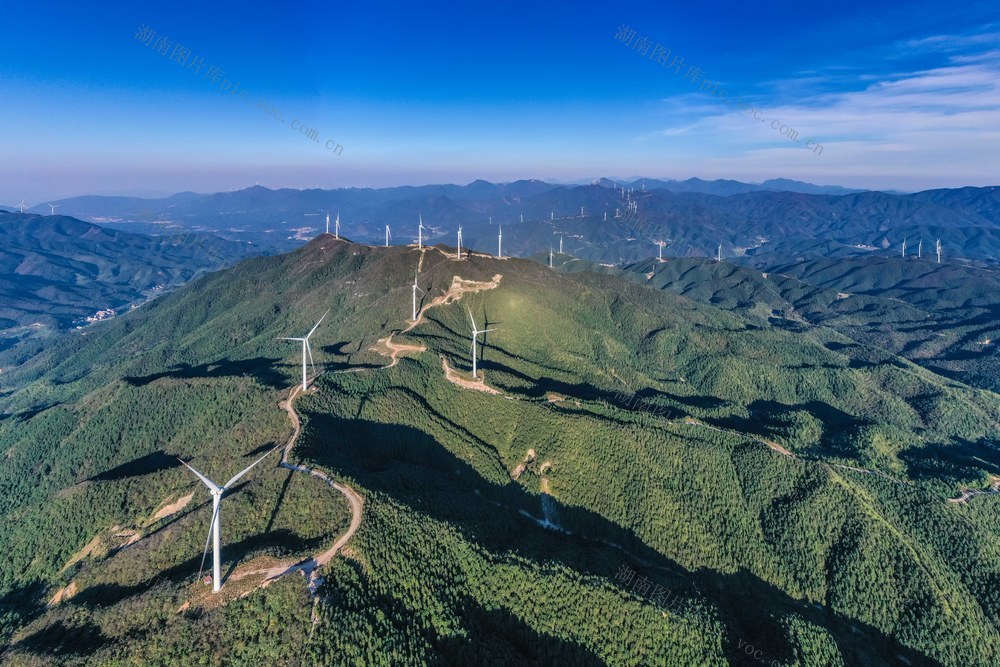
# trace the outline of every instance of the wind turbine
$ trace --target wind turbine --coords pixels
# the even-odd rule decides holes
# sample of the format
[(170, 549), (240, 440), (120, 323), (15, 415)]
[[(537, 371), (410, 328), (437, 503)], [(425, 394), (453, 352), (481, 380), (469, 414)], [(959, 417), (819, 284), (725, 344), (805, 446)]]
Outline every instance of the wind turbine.
[(559, 248), (559, 254), (563, 254), (563, 236), (561, 233), (560, 237)]
[(415, 272), (414, 282), (412, 286), (412, 316), (411, 321), (417, 321), (417, 292), (425, 293), (418, 287), (417, 280), (417, 272)]
[(523, 223), (523, 213), (521, 213), (520, 216), (520, 223)]
[(502, 259), (502, 223), (499, 223), (498, 246), (498, 259)]
[(213, 500), (213, 512), (208, 535), (199, 572), (199, 580), (203, 569), (210, 541), (212, 542), (213, 550), (213, 593), (219, 592), (222, 586), (220, 561), (221, 557), (221, 537), (220, 510), (222, 497), (237, 481), (279, 447), (276, 446), (260, 457), (256, 461), (233, 477), (221, 487), (184, 461), (178, 458), (182, 464), (194, 473), (209, 490)]
[(550, 244), (549, 261), (549, 268), (553, 268), (553, 252), (552, 247)]
[(722, 258), (722, 243), (720, 242), (717, 253), (717, 262), (721, 262)]
[(326, 234), (330, 234), (330, 216), (328, 212), (326, 215)]
[(467, 311), (472, 325), (472, 376), (475, 380), (477, 376), (477, 335), (493, 331), (494, 329), (477, 330), (470, 308), (467, 307)]
[(654, 243), (659, 247), (658, 252), (658, 261), (663, 263), (662, 252), (663, 248), (666, 244), (666, 241), (660, 240)]
[(607, 211), (604, 212), (604, 218), (603, 216), (604, 221), (607, 221)]
[(936, 243), (937, 264), (941, 264), (941, 242), (939, 238)]
[(340, 221), (339, 210), (335, 221), (335, 237), (338, 241), (339, 239)]
[(906, 239), (904, 238), (902, 245), (902, 257), (905, 258), (906, 254)]
[(422, 232), (425, 227), (423, 226), (422, 221), (422, 214), (419, 214), (418, 231), (418, 249), (422, 249)]
[(584, 206), (581, 206), (580, 213), (581, 216), (584, 216)]
[(59, 207), (59, 205), (46, 204), (50, 206), (50, 215), (54, 215), (54, 213), (55, 209)]
[(18, 205), (20, 210), (20, 214), (24, 212), (25, 203), (22, 198), (22, 202)]
[(302, 390), (306, 391), (308, 387), (307, 376), (307, 354), (309, 365), (314, 366), (309, 340), (320, 324), (330, 311), (328, 310), (319, 320), (305, 337), (285, 337), (280, 340), (302, 341)]
[(922, 258), (922, 237), (918, 242), (918, 259)]
[(554, 221), (554, 212), (550, 212), (550, 221)]
[(461, 257), (462, 231), (461, 225), (459, 225), (457, 235), (457, 246), (458, 248), (457, 253), (457, 257), (460, 261)]
[(391, 237), (390, 228), (388, 224), (385, 227), (385, 247), (389, 247), (389, 242)]

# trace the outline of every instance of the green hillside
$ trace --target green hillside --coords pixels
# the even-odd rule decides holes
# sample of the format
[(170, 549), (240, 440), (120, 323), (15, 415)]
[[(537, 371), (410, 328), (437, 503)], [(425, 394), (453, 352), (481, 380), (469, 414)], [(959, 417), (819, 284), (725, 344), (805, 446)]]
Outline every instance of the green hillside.
[[(798, 665), (992, 664), (1000, 660), (1000, 496), (988, 495), (950, 503), (962, 490), (985, 488), (1000, 471), (1000, 395), (921, 366), (876, 339), (858, 340), (833, 325), (812, 325), (803, 305), (836, 288), (836, 279), (785, 270), (781, 279), (693, 259), (650, 266), (652, 287), (597, 272), (557, 272), (527, 260), (451, 259), (451, 249), (373, 248), (322, 236), (292, 254), (249, 260), (206, 277), (117, 319), (66, 335), (50, 345), (0, 353), (7, 390), (0, 398), (0, 551), (0, 632), (4, 664), (193, 664), (347, 664), (721, 665), (758, 663)], [(223, 502), (224, 567), (233, 571), (218, 598), (196, 579), (211, 509), (208, 493), (174, 458), (177, 454), (224, 480), (293, 431), (280, 402), (299, 378), (300, 347), (280, 337), (304, 335), (326, 309), (331, 312), (312, 340), (320, 377), (295, 404), (303, 428), (290, 457), (348, 484), (364, 498), (360, 529), (325, 569), (314, 599), (299, 574), (258, 589), (252, 572), (279, 562), (297, 562), (328, 548), (347, 528), (351, 512), (345, 497), (318, 479), (265, 462)], [(471, 384), (468, 307), (487, 333), (481, 352), (485, 385)], [(409, 332), (411, 284), (418, 265), (424, 316)], [(155, 519), (161, 509), (195, 491), (180, 510)]]

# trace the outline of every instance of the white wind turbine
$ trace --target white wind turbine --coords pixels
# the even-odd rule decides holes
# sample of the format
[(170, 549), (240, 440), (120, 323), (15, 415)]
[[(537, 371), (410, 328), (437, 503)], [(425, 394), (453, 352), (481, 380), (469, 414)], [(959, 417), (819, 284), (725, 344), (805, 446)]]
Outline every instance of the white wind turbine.
[(918, 259), (922, 258), (922, 237), (918, 242)]
[(551, 245), (550, 244), (549, 260), (548, 262), (549, 268), (553, 268), (553, 250)]
[(559, 254), (563, 254), (563, 236), (561, 233), (560, 237), (559, 246)]
[(326, 228), (325, 233), (328, 234), (330, 233), (330, 216), (328, 212), (326, 215)]
[(54, 215), (54, 213), (55, 209), (59, 207), (59, 205), (46, 204), (50, 206), (50, 215)]
[(904, 238), (902, 245), (902, 257), (905, 258), (906, 254), (906, 239)]
[(520, 222), (523, 223), (523, 213), (521, 213), (520, 216)]
[(662, 252), (663, 248), (667, 245), (665, 241), (661, 240), (654, 242), (658, 247), (658, 261), (663, 263)]
[(937, 263), (940, 264), (941, 262), (941, 248), (942, 250), (940, 238), (939, 240), (938, 238), (936, 245)]
[(502, 259), (502, 223), (499, 223), (498, 244), (498, 258)]
[(411, 321), (417, 321), (417, 292), (425, 293), (418, 287), (417, 280), (417, 272), (415, 272), (414, 282), (412, 286), (412, 314)]
[(550, 212), (550, 221), (554, 221), (554, 211), (552, 212)]
[(721, 262), (722, 260), (722, 243), (720, 243), (718, 247), (717, 256), (717, 262)]
[(475, 323), (470, 309), (467, 306), (467, 309), (472, 327), (472, 377), (477, 379), (477, 336), (489, 332), (495, 331), (495, 329), (478, 330)]
[(25, 204), (24, 200), (22, 198), (22, 202), (18, 205), (21, 213), (23, 214), (24, 210)]
[(389, 247), (389, 242), (391, 237), (390, 228), (388, 224), (385, 227), (385, 247)]
[(340, 221), (339, 210), (335, 221), (335, 238), (339, 240)]
[(418, 223), (418, 249), (422, 249), (422, 232), (425, 228), (422, 222), (422, 214), (419, 214)]
[(281, 338), (281, 340), (301, 341), (302, 345), (302, 390), (306, 391), (308, 387), (307, 376), (307, 355), (309, 365), (314, 366), (309, 340), (320, 324), (330, 311), (328, 310), (319, 320), (305, 337), (289, 337)]
[(213, 593), (219, 592), (222, 586), (220, 561), (221, 557), (221, 533), (220, 510), (222, 497), (237, 481), (279, 447), (274, 447), (249, 466), (233, 477), (221, 487), (181, 459), (177, 459), (196, 475), (209, 490), (213, 500), (213, 512), (199, 573), (200, 580), (210, 541), (213, 548)]
[(460, 261), (461, 258), (462, 240), (462, 228), (459, 224), (457, 235), (457, 257)]

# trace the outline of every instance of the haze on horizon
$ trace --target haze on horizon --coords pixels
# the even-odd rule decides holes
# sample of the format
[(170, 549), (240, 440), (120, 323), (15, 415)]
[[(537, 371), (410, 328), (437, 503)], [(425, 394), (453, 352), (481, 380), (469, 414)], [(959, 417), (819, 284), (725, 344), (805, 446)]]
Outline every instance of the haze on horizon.
[[(86, 7), (67, 2), (22, 3), (5, 9), (8, 28), (0, 45), (0, 123), (7, 129), (0, 150), (0, 203), (37, 202), (80, 194), (234, 191), (257, 183), (272, 188), (384, 186), (538, 179), (571, 182), (590, 177), (639, 174), (659, 178), (729, 178), (753, 183), (777, 177), (857, 188), (912, 190), (996, 184), (1000, 138), (1000, 11), (993, 2), (850, 2), (819, 7), (788, 2), (724, 3), (713, 6), (641, 2), (622, 9), (595, 2), (577, 6), (515, 2), (502, 8), (392, 3), (343, 6), (306, 2), (287, 10), (232, 4), (222, 8), (186, 2), (151, 8), (104, 2)], [(700, 88), (705, 80), (760, 111), (760, 121)], [(677, 72), (653, 59), (658, 45), (684, 60)], [(774, 119), (802, 137), (798, 144), (771, 127)], [(313, 139), (290, 127), (295, 122), (316, 131)], [(819, 154), (804, 147), (807, 138), (824, 147)], [(143, 27), (156, 34), (147, 42), (136, 38)], [(623, 25), (636, 32), (628, 43), (620, 37)]]

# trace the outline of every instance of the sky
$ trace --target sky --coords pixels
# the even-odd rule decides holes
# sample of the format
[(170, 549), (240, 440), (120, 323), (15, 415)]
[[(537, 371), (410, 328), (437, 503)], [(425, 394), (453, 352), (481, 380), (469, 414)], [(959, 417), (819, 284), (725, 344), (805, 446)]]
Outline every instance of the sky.
[(0, 204), (34, 203), (81, 194), (161, 195), (180, 191), (215, 192), (252, 186), (337, 188), (540, 179), (570, 183), (597, 177), (728, 178), (751, 182), (780, 177), (850, 187), (906, 190), (1000, 184), (1000, 2), (850, 1), (813, 6), (803, 2), (707, 2), (555, 3), (514, 1), (484, 5), (430, 2), (312, 3), (205, 3), (63, 2), (4, 2), (0, 63)]

